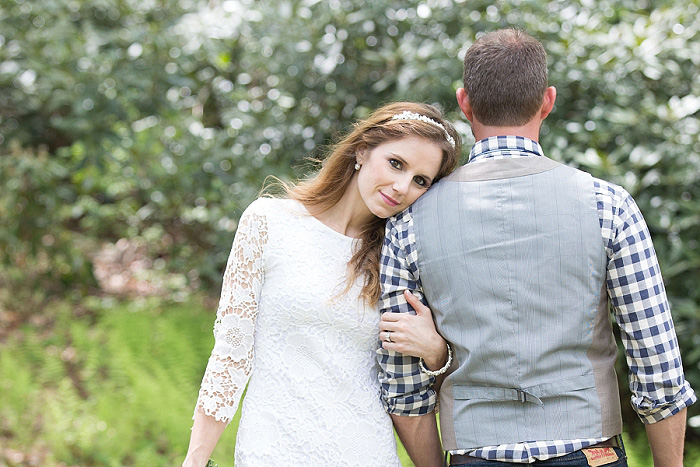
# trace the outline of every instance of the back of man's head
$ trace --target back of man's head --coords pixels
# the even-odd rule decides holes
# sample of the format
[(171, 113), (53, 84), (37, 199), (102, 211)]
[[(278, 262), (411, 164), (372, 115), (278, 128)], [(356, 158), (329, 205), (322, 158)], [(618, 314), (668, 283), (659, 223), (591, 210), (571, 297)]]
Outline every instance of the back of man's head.
[(514, 29), (503, 29), (488, 33), (479, 38), (468, 50), (464, 59), (464, 86), (475, 118), (482, 124), (492, 126), (523, 126), (534, 117), (540, 108), (547, 85), (547, 74), (546, 53), (541, 43), (522, 31)]

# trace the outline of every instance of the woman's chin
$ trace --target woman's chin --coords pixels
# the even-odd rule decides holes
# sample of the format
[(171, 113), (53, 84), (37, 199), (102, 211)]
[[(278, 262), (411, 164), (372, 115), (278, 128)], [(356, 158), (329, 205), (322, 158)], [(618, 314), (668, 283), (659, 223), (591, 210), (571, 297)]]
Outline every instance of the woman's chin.
[(387, 208), (389, 207), (381, 209), (376, 209), (372, 210), (373, 214), (378, 217), (383, 219), (387, 219), (397, 214), (402, 210), (398, 208)]

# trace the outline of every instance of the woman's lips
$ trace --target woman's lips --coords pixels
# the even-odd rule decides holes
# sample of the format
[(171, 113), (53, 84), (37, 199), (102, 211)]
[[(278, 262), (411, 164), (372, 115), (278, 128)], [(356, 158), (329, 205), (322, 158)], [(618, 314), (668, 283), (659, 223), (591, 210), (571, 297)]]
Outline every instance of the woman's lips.
[(380, 191), (380, 195), (382, 196), (386, 203), (393, 207), (399, 205), (400, 203), (392, 198), (386, 195)]

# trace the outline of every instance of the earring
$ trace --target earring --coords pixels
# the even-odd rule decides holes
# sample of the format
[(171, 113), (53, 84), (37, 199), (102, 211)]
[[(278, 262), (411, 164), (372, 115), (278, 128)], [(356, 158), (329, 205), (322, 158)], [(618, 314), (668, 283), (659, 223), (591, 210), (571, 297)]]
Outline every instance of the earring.
[(360, 162), (356, 162), (354, 166), (354, 168), (357, 172), (361, 167), (362, 166), (358, 163)]

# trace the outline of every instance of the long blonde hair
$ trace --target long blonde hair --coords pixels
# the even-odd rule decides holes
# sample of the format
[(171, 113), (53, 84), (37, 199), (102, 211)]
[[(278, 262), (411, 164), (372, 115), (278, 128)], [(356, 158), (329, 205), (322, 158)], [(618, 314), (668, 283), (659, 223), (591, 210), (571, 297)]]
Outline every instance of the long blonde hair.
[[(289, 197), (304, 204), (312, 215), (317, 215), (329, 209), (341, 200), (355, 172), (354, 167), (358, 151), (369, 150), (385, 142), (409, 136), (419, 136), (435, 142), (442, 149), (442, 159), (440, 168), (434, 182), (453, 171), (459, 163), (461, 148), (461, 139), (451, 124), (443, 118), (439, 110), (428, 104), (405, 102), (398, 102), (385, 105), (376, 110), (367, 118), (354, 124), (352, 131), (330, 148), (329, 154), (323, 161), (319, 170), (313, 177), (299, 182), (295, 185), (287, 184), (282, 185)], [(385, 219), (377, 217), (362, 228), (356, 248), (348, 264), (350, 269), (347, 290), (358, 277), (364, 276), (364, 284), (360, 296), (369, 304), (375, 304), (381, 295), (379, 274), (380, 252), (384, 237)], [(391, 120), (392, 117), (405, 111), (420, 114), (442, 125), (445, 131), (433, 124), (419, 120)], [(445, 132), (449, 134), (455, 143), (455, 147), (447, 140)]]

